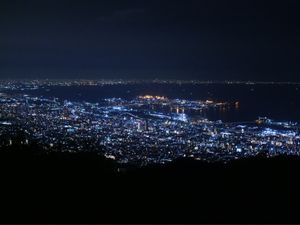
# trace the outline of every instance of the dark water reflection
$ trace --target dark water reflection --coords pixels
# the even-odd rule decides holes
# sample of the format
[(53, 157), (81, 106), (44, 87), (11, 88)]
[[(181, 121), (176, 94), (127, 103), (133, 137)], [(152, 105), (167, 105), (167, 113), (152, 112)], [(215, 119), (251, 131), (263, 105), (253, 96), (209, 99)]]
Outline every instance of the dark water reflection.
[(211, 84), (195, 85), (187, 84), (183, 85), (169, 84), (139, 84), (137, 85), (114, 85), (99, 87), (101, 86), (84, 86), (62, 87), (52, 87), (49, 89), (41, 89), (28, 92), (37, 96), (56, 97), (73, 101), (80, 101), (99, 102), (104, 98), (109, 98), (113, 97), (131, 99), (139, 95), (162, 95), (171, 98), (177, 98), (193, 100), (208, 100), (237, 102), (241, 103), (239, 108), (232, 107), (228, 110), (224, 110), (212, 109), (207, 112), (202, 112), (210, 119), (215, 120), (220, 119), (224, 121), (251, 121), (255, 119), (259, 116), (265, 116), (279, 120), (287, 120), (300, 121), (300, 85), (264, 85), (260, 84), (256, 85), (239, 85)]

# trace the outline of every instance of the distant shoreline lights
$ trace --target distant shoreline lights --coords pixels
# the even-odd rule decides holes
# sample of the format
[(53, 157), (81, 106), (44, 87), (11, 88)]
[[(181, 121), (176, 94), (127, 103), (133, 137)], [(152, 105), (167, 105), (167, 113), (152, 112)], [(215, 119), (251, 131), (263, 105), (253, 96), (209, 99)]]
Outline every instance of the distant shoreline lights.
[(140, 96), (137, 98), (142, 99), (148, 100), (146, 99), (153, 100), (167, 100), (168, 98), (164, 96), (157, 96), (147, 95), (143, 95), (145, 96)]

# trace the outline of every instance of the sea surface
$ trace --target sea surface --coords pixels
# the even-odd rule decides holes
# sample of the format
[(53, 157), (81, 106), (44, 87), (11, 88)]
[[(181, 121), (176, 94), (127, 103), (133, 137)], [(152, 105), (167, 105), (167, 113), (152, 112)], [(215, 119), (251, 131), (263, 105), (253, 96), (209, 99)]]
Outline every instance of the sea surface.
[(252, 85), (240, 84), (184, 84), (180, 85), (176, 84), (129, 84), (124, 85), (88, 86), (74, 86), (68, 87), (57, 86), (29, 91), (25, 93), (37, 96), (42, 96), (51, 98), (56, 97), (62, 100), (96, 102), (100, 102), (105, 98), (110, 98), (114, 97), (118, 98), (131, 99), (141, 95), (158, 95), (165, 96), (172, 99), (177, 98), (191, 100), (210, 100), (226, 102), (239, 102), (239, 107), (232, 107), (228, 110), (211, 110), (202, 115), (211, 120), (221, 120), (225, 122), (254, 121), (257, 117), (262, 116), (281, 121), (291, 121), (300, 122), (300, 85), (290, 84), (256, 84)]

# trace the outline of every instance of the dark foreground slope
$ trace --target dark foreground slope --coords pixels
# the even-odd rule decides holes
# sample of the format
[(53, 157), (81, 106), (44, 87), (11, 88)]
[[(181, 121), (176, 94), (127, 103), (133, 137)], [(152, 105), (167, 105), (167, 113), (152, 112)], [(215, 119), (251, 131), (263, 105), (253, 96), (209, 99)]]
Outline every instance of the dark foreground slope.
[(189, 160), (179, 160), (166, 166), (155, 166), (136, 170), (118, 171), (118, 166), (113, 162), (105, 159), (93, 153), (71, 154), (62, 153), (40, 154), (29, 147), (5, 150), (0, 150), (1, 200), (0, 223), (7, 223), (171, 223), (224, 223), (247, 222), (251, 223), (260, 222), (300, 222), (300, 190), (298, 182), (300, 169), (300, 158), (281, 157), (270, 159), (259, 157), (253, 159), (237, 161), (227, 165), (202, 163)]

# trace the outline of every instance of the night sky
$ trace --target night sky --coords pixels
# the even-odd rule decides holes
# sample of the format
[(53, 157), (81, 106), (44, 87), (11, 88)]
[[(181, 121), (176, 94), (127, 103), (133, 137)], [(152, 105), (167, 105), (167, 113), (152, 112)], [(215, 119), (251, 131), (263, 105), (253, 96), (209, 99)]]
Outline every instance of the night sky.
[(300, 81), (300, 68), (299, 64), (300, 54), (300, 1), (266, 1), (260, 0), (256, 1), (238, 0), (234, 1), (218, 0), (146, 0), (102, 0), (96, 1), (80, 0), (0, 0), (0, 78), (10, 77), (23, 78), (71, 78), (75, 77), (88, 78), (167, 78), (213, 80), (245, 80)]

